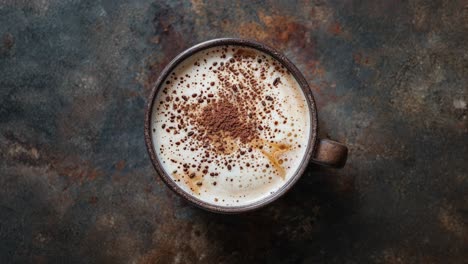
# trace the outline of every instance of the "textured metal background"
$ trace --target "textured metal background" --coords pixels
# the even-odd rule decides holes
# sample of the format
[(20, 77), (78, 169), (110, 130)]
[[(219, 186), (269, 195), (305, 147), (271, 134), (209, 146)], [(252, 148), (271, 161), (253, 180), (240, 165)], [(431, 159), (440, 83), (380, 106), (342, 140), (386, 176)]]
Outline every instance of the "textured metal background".
[[(468, 134), (467, 108), (468, 70), (468, 4), (464, 1), (329, 1), (190, 1), (56, 0), (26, 1), (0, 0), (0, 263), (358, 263), (465, 263), (468, 258)], [(172, 193), (155, 174), (146, 151), (143, 136), (143, 119), (146, 97), (159, 71), (178, 53), (196, 43), (218, 37), (245, 37), (267, 43), (283, 51), (307, 77), (318, 103), (321, 134), (346, 143), (351, 148), (348, 164), (342, 171), (324, 170), (312, 165), (291, 192), (270, 206), (257, 212), (235, 216), (215, 215), (192, 207)]]

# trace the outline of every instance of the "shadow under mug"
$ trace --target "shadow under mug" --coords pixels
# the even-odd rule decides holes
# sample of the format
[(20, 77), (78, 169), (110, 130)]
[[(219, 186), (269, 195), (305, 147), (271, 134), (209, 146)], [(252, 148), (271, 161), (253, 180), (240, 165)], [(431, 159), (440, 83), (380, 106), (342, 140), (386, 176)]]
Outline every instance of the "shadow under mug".
[[(169, 63), (161, 73), (152, 89), (146, 109), (144, 132), (147, 149), (154, 167), (166, 185), (179, 195), (191, 203), (203, 209), (218, 213), (238, 213), (250, 211), (263, 207), (271, 203), (286, 193), (297, 181), (302, 175), (310, 162), (329, 167), (340, 168), (345, 165), (348, 153), (347, 147), (341, 143), (327, 139), (320, 139), (317, 137), (318, 129), (318, 121), (316, 105), (312, 92), (305, 78), (291, 61), (278, 51), (266, 45), (252, 40), (233, 38), (222, 38), (207, 41), (196, 45), (182, 52)], [(263, 199), (247, 205), (239, 206), (223, 206), (211, 204), (201, 200), (183, 190), (173, 181), (172, 177), (165, 172), (155, 152), (151, 133), (152, 111), (155, 100), (160, 89), (163, 83), (173, 69), (186, 59), (203, 50), (218, 46), (225, 46), (227, 45), (238, 46), (256, 49), (269, 55), (286, 67), (299, 84), (306, 98), (310, 115), (310, 136), (307, 148), (305, 154), (299, 167), (295, 174), (277, 191)]]

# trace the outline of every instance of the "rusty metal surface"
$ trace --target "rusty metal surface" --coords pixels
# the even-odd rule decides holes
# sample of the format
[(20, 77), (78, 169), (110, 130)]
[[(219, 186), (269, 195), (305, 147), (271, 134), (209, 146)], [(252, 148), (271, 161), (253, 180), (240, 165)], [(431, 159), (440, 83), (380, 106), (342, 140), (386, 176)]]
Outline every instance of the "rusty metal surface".
[[(0, 263), (462, 263), (468, 259), (468, 127), (467, 123), (468, 53), (468, 7), (464, 1), (237, 1), (82, 1), (76, 0), (24, 1), (2, 0), (0, 4)], [(157, 176), (146, 153), (143, 134), (143, 120), (146, 97), (159, 71), (178, 53), (196, 43), (218, 37), (245, 37), (267, 43), (284, 52), (305, 75), (314, 93), (318, 107), (320, 134), (347, 144), (350, 149), (349, 161), (343, 170), (329, 170), (310, 165), (305, 175), (285, 197), (260, 211), (238, 216), (215, 215), (190, 206), (166, 187)]]

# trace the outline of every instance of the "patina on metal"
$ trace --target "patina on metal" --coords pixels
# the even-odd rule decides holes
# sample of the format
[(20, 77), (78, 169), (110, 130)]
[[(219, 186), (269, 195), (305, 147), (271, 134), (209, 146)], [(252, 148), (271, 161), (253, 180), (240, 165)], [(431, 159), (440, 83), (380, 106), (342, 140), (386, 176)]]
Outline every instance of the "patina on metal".
[[(162, 71), (155, 84), (151, 92), (146, 110), (145, 119), (145, 128), (144, 132), (147, 149), (154, 167), (165, 183), (175, 192), (193, 204), (199, 207), (213, 212), (222, 213), (239, 213), (251, 211), (264, 207), (282, 196), (297, 182), (307, 167), (310, 161), (332, 167), (343, 167), (346, 161), (348, 150), (346, 146), (337, 142), (328, 139), (324, 140), (317, 139), (317, 135), (318, 123), (316, 106), (311, 89), (304, 77), (294, 64), (281, 53), (273, 48), (261, 43), (252, 40), (231, 38), (221, 38), (207, 41), (196, 45), (184, 51), (173, 59)], [(174, 182), (173, 178), (164, 171), (154, 149), (151, 125), (154, 120), (152, 118), (153, 106), (159, 91), (169, 75), (175, 67), (188, 58), (201, 51), (213, 47), (227, 45), (254, 48), (271, 56), (285, 67), (293, 76), (299, 84), (306, 98), (310, 117), (310, 137), (306, 151), (301, 163), (297, 171), (286, 184), (273, 194), (264, 199), (246, 206), (220, 206), (207, 203), (188, 193), (183, 190)]]

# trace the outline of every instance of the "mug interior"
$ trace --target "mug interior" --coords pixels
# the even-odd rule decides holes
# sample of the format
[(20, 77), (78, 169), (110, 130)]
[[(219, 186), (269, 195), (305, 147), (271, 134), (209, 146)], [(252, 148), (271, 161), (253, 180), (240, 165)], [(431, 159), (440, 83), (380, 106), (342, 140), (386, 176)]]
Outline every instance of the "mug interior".
[[(317, 138), (317, 114), (315, 102), (313, 96), (306, 80), (297, 68), (282, 54), (274, 49), (263, 44), (251, 40), (226, 38), (207, 41), (194, 46), (182, 52), (167, 65), (160, 75), (152, 89), (146, 111), (145, 120), (145, 138), (147, 149), (154, 167), (165, 183), (175, 192), (193, 204), (203, 209), (219, 213), (239, 213), (254, 210), (262, 207), (274, 201), (286, 193), (297, 181), (303, 173), (309, 162), (314, 152)], [(262, 199), (246, 205), (236, 206), (229, 206), (217, 205), (206, 202), (192, 195), (185, 191), (174, 182), (171, 176), (166, 173), (154, 149), (153, 137), (151, 135), (151, 127), (153, 107), (159, 91), (163, 83), (171, 72), (181, 63), (195, 54), (206, 49), (226, 45), (251, 48), (267, 54), (280, 63), (291, 73), (299, 85), (303, 93), (306, 100), (310, 119), (310, 132), (306, 150), (301, 162), (294, 175), (276, 191), (272, 194)]]

